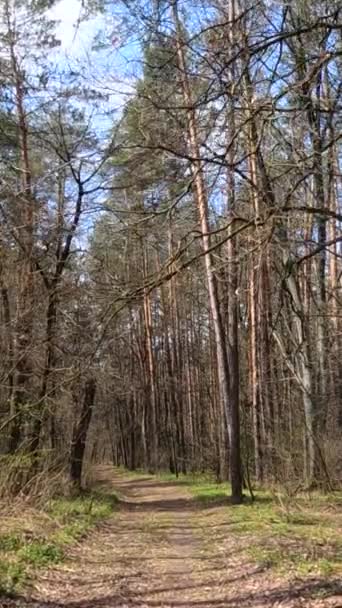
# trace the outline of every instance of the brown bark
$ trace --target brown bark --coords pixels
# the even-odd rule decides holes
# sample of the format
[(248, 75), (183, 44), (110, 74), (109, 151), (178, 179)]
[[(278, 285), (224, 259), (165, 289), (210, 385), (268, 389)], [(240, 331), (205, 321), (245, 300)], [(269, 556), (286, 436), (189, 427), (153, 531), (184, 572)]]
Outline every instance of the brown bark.
[[(232, 488), (232, 500), (237, 503), (242, 500), (241, 466), (240, 457), (239, 430), (236, 426), (238, 419), (238, 414), (231, 409), (235, 404), (229, 404), (229, 372), (224, 330), (219, 301), (217, 283), (212, 255), (208, 252), (204, 258), (209, 295), (210, 307), (214, 328), (216, 346), (219, 388), (222, 403), (226, 418), (230, 445), (230, 473)], [(181, 83), (184, 100), (187, 110), (188, 131), (190, 152), (193, 159), (192, 164), (193, 177), (199, 216), (199, 221), (203, 250), (209, 251), (211, 244), (207, 194), (204, 181), (203, 168), (200, 158), (200, 140), (198, 134), (196, 116), (193, 103), (191, 89), (188, 77), (185, 57), (183, 37), (177, 7), (177, 0), (173, 0), (172, 5), (173, 17), (176, 33), (176, 42), (178, 62), (181, 78)]]
[(86, 381), (84, 392), (83, 404), (79, 421), (74, 427), (71, 450), (70, 457), (70, 474), (72, 482), (78, 487), (81, 487), (82, 479), (82, 472), (84, 461), (84, 456), (86, 445), (87, 435), (93, 412), (96, 390), (96, 382), (94, 378), (91, 378)]
[(18, 125), (18, 140), (19, 144), (22, 191), (20, 198), (19, 227), (18, 231), (21, 249), (21, 258), (18, 280), (17, 310), (16, 319), (14, 365), (15, 363), (14, 386), (12, 400), (12, 412), (15, 417), (11, 427), (9, 448), (12, 453), (19, 447), (22, 437), (21, 419), (23, 407), (29, 404), (32, 397), (31, 390), (32, 366), (31, 354), (32, 344), (34, 298), (33, 254), (34, 240), (35, 208), (36, 204), (32, 192), (32, 180), (29, 153), (28, 128), (25, 106), (24, 76), (19, 67), (16, 52), (16, 34), (9, 4), (6, 0), (5, 10), (10, 59), (15, 95), (15, 103)]
[[(150, 295), (147, 289), (145, 289), (143, 302), (144, 306), (145, 341), (147, 367), (148, 385), (148, 408), (150, 429), (149, 432), (149, 467), (152, 473), (158, 469), (158, 441), (157, 418), (157, 393), (155, 371), (155, 366), (153, 348), (152, 321), (152, 316)], [(143, 264), (144, 270), (144, 278), (147, 279), (148, 269), (147, 253), (142, 245)]]

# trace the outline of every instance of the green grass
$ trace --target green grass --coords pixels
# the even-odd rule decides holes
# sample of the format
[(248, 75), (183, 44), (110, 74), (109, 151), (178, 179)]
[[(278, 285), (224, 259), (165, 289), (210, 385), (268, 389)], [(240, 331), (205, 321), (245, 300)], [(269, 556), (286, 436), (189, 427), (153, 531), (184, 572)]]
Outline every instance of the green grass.
[[(337, 492), (331, 496), (315, 494), (309, 496), (300, 494), (291, 500), (279, 494), (278, 497), (266, 491), (256, 492), (255, 503), (248, 499), (241, 505), (224, 507), (224, 513), (229, 524), (229, 533), (245, 537), (250, 559), (263, 566), (273, 568), (279, 571), (304, 576), (311, 574), (323, 576), (342, 574), (342, 532), (341, 528), (342, 516), (341, 502), (342, 494)], [(229, 486), (203, 483), (189, 484), (189, 488), (196, 500), (207, 504), (220, 502), (229, 495)]]
[[(255, 492), (255, 502), (247, 496), (243, 504), (234, 506), (228, 504), (230, 487), (228, 483), (216, 484), (213, 475), (180, 475), (179, 481), (187, 486), (195, 501), (204, 506), (223, 506), (218, 516), (227, 525), (226, 534), (244, 538), (248, 556), (255, 563), (284, 572), (302, 576), (311, 574), (323, 576), (338, 575), (342, 573), (342, 491), (331, 494), (322, 494), (315, 492), (298, 494), (293, 498), (281, 493), (263, 489)], [(175, 475), (167, 474), (158, 474), (158, 478), (167, 481), (176, 481)], [(208, 550), (215, 540), (215, 535), (207, 540)], [(203, 522), (202, 537), (206, 537), (206, 523)], [(222, 529), (218, 534), (222, 537)]]
[(114, 467), (117, 474), (121, 474), (125, 479), (129, 479), (142, 478), (140, 477), (145, 476), (147, 477), (151, 475), (145, 470), (138, 468), (134, 470), (129, 470), (127, 469), (123, 466)]
[(193, 488), (194, 490), (202, 488), (205, 491), (206, 488), (209, 492), (214, 487), (222, 490), (224, 484), (216, 484), (214, 474), (210, 472), (202, 473), (191, 472), (187, 474), (179, 473), (178, 478), (174, 473), (166, 472), (161, 471), (155, 476), (162, 481), (179, 483)]
[(5, 594), (10, 595), (14, 594), (17, 590), (21, 588), (25, 581), (27, 581), (27, 573), (24, 565), (18, 562), (13, 563), (2, 558), (0, 560), (0, 596)]
[(217, 502), (220, 503), (225, 500), (227, 500), (229, 495), (230, 489), (228, 484), (218, 484), (212, 481), (203, 479), (205, 480), (194, 481), (190, 486), (191, 492), (196, 500), (202, 503), (213, 503)]
[(6, 533), (2, 535), (0, 535), (0, 551), (5, 552), (18, 550), (21, 547), (22, 543), (22, 539), (20, 535), (16, 533), (12, 532), (14, 533)]
[(314, 575), (322, 577), (326, 577), (339, 575), (342, 571), (342, 566), (341, 559), (338, 555), (337, 549), (328, 557), (324, 557), (323, 549), (320, 556), (316, 554), (315, 547), (307, 541), (304, 545), (298, 542), (287, 545), (284, 543), (280, 543), (278, 548), (270, 545), (263, 540), (263, 543), (259, 545), (254, 543), (249, 546), (247, 553), (250, 558), (259, 565), (268, 568), (272, 568), (283, 574), (292, 574), (305, 577), (309, 575)]
[(0, 594), (13, 594), (21, 589), (24, 584), (28, 583), (34, 571), (63, 561), (66, 548), (70, 545), (81, 540), (98, 522), (110, 516), (117, 504), (117, 497), (113, 494), (107, 494), (98, 492), (69, 498), (57, 498), (48, 502), (43, 512), (37, 514), (34, 529), (29, 535), (25, 529), (26, 522), (25, 511), (21, 522), (19, 517), (15, 518), (16, 530), (0, 533)]
[(31, 565), (40, 568), (51, 564), (60, 562), (63, 558), (64, 553), (62, 547), (56, 543), (49, 543), (41, 541), (35, 541), (25, 545), (18, 551), (17, 555), (20, 563)]

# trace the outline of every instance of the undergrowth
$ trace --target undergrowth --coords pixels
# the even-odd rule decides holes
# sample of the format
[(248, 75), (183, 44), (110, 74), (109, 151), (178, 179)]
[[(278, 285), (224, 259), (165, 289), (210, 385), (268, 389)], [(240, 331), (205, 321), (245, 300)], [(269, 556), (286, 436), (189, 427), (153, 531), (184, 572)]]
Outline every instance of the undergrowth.
[(0, 594), (9, 595), (19, 591), (24, 585), (29, 583), (34, 571), (61, 562), (64, 558), (67, 546), (81, 540), (99, 521), (109, 517), (115, 508), (117, 501), (116, 495), (94, 492), (78, 496), (65, 498), (55, 498), (48, 501), (43, 510), (33, 510), (23, 505), (20, 514), (18, 509), (8, 517), (4, 517), (0, 527)]

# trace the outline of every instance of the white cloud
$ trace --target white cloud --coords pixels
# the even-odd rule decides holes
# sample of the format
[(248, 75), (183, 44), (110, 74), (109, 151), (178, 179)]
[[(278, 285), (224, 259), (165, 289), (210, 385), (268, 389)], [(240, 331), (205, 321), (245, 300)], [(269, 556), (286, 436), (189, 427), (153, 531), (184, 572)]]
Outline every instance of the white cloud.
[(103, 19), (102, 14), (84, 21), (79, 21), (82, 14), (81, 0), (60, 0), (49, 12), (51, 18), (59, 21), (56, 30), (56, 36), (61, 42), (62, 50), (73, 55), (80, 55), (88, 49), (95, 35), (101, 26)]
[[(118, 38), (119, 24), (114, 15), (99, 13), (90, 19), (82, 20), (82, 7), (81, 0), (60, 0), (49, 12), (50, 18), (59, 22), (56, 28), (56, 36), (61, 42), (61, 47), (55, 50), (57, 62), (61, 65), (75, 66), (75, 72), (81, 65), (84, 73), (88, 73), (87, 84), (91, 83), (91, 87), (109, 96), (108, 103), (119, 113), (127, 100), (134, 92), (135, 79), (126, 73), (130, 53), (127, 49), (128, 58), (125, 53), (121, 53), (120, 45), (114, 44)], [(95, 37), (101, 31), (101, 40), (106, 45), (102, 50), (98, 49), (96, 53), (90, 54), (91, 47)]]
[(60, 0), (50, 12), (51, 18), (60, 21), (56, 31), (57, 37), (61, 40), (62, 46), (65, 49), (69, 48), (73, 43), (75, 35), (75, 25), (76, 25), (80, 15), (81, 5), (80, 0)]

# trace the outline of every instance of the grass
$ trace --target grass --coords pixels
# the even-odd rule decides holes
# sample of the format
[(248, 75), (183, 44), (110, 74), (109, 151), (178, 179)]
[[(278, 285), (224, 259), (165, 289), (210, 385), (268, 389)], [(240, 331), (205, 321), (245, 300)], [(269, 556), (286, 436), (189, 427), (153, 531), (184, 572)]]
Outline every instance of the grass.
[[(212, 476), (206, 475), (179, 476), (179, 481), (187, 486), (195, 501), (204, 506), (224, 506), (217, 514), (218, 523), (225, 523), (227, 539), (232, 535), (245, 538), (246, 552), (250, 560), (260, 565), (280, 571), (300, 576), (314, 575), (325, 576), (342, 575), (342, 491), (331, 494), (321, 494), (317, 492), (298, 494), (293, 498), (281, 493), (264, 490), (256, 491), (256, 499), (253, 503), (248, 496), (242, 505), (231, 506), (226, 503), (231, 489), (227, 483), (217, 484)], [(167, 473), (157, 475), (161, 479), (167, 481), (176, 481), (175, 476)], [(215, 540), (215, 534), (208, 541), (208, 550)], [(219, 543), (222, 539), (222, 528), (216, 535)], [(203, 537), (207, 536), (205, 519), (203, 525)]]
[(10, 595), (19, 591), (24, 585), (28, 583), (34, 571), (64, 561), (66, 547), (81, 540), (98, 522), (110, 516), (117, 503), (116, 495), (97, 492), (69, 498), (57, 498), (49, 501), (43, 511), (31, 511), (25, 508), (21, 515), (16, 514), (5, 522), (0, 530), (0, 594)]
[(191, 492), (197, 501), (203, 503), (220, 503), (228, 498), (230, 490), (229, 484), (218, 484), (213, 481), (208, 480), (204, 479), (195, 480), (190, 484)]
[[(299, 494), (292, 499), (284, 493), (265, 490), (255, 491), (256, 499), (253, 503), (248, 496), (242, 505), (230, 506), (227, 501), (230, 491), (229, 483), (217, 484), (213, 473), (181, 475), (177, 478), (174, 474), (162, 472), (156, 476), (160, 481), (178, 483), (188, 488), (196, 503), (205, 506), (220, 506), (217, 517), (229, 528), (224, 528), (224, 542), (232, 536), (243, 538), (248, 558), (259, 565), (274, 569), (280, 572), (304, 577), (311, 575), (328, 577), (342, 574), (342, 491), (331, 494), (323, 494), (316, 492)], [(206, 519), (201, 520), (203, 513), (199, 512), (198, 522), (202, 528), (202, 535), (212, 549), (215, 543), (221, 542), (217, 535), (222, 536), (222, 528), (218, 527), (219, 532), (215, 532), (208, 537)], [(130, 479), (141, 478), (146, 472), (136, 471), (129, 474)], [(148, 532), (152, 532), (153, 524), (149, 522)], [(122, 473), (127, 479), (127, 471)]]
[[(247, 552), (250, 559), (258, 564), (284, 572), (302, 576), (313, 574), (321, 576), (337, 575), (342, 573), (342, 493), (336, 493), (330, 497), (316, 493), (309, 496), (304, 494), (296, 496), (292, 500), (280, 494), (276, 495), (266, 491), (256, 492), (256, 502), (247, 499), (243, 505), (224, 507), (224, 513), (229, 523), (229, 532), (246, 538)], [(196, 485), (190, 484), (190, 489), (196, 500), (206, 503), (216, 503), (229, 495), (228, 485), (220, 486), (202, 483)]]

